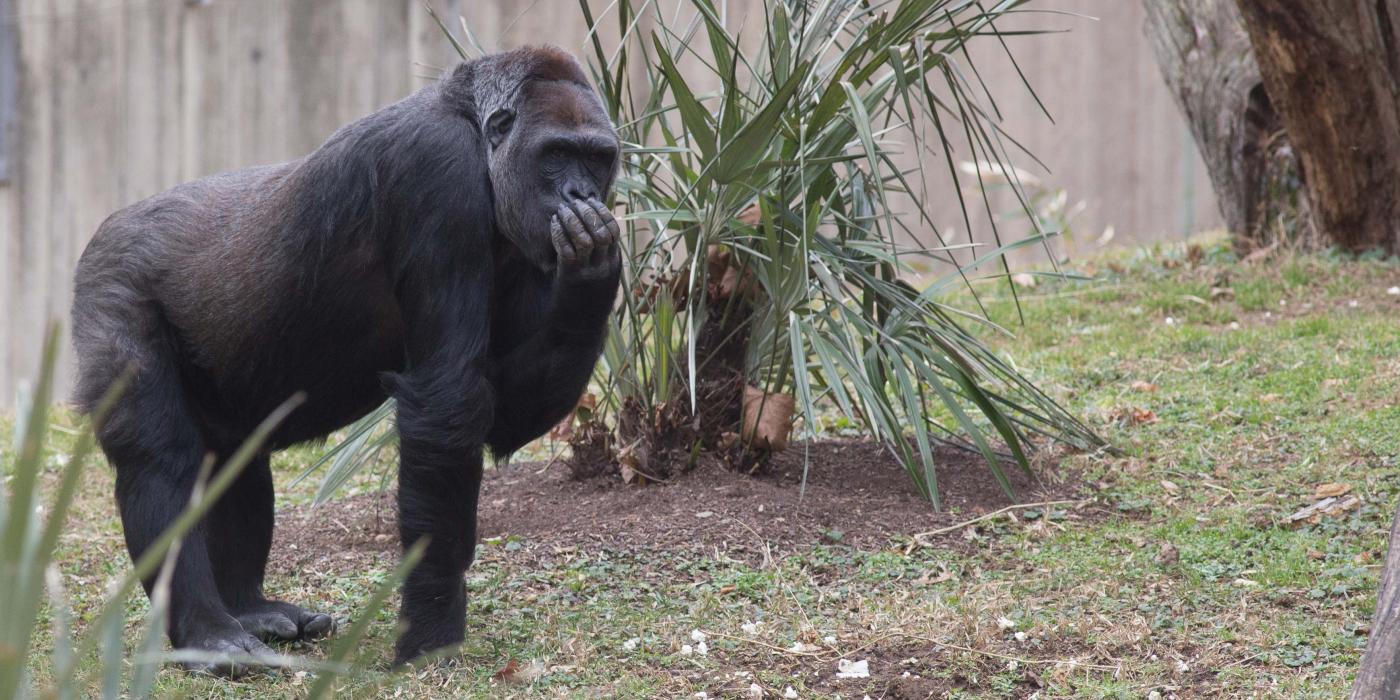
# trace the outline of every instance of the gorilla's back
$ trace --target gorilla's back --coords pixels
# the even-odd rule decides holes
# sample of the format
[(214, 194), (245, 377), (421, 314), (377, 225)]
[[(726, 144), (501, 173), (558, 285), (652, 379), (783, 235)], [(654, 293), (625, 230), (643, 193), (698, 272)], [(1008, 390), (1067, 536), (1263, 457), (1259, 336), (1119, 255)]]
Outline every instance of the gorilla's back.
[[(282, 432), (317, 435), (353, 420), (383, 400), (377, 372), (396, 369), (401, 357), (401, 322), (378, 250), (368, 243), (328, 255), (313, 254), (315, 233), (291, 224), (302, 206), (296, 180), (305, 159), (217, 174), (185, 183), (116, 212), (103, 223), (81, 256), (75, 277), (74, 330), (80, 365), (130, 363), (119, 355), (123, 346), (143, 347), (158, 338), (178, 345), (182, 372), (201, 393), (209, 411), (237, 410), (247, 415), (221, 417), (255, 423), (293, 393), (305, 390), (309, 400)], [(90, 407), (105, 388), (79, 386), (77, 401)], [(354, 358), (355, 366), (328, 364), (326, 357)], [(121, 372), (115, 366), (102, 375)]]

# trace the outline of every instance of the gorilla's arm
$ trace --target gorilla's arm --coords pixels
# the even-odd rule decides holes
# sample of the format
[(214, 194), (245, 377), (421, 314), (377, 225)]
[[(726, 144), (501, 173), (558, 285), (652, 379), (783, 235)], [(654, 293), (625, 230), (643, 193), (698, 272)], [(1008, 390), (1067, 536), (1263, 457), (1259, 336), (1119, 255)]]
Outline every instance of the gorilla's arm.
[(616, 297), (621, 266), (617, 223), (600, 203), (575, 203), (574, 212), (562, 208), (552, 236), (560, 258), (548, 294), (541, 329), (502, 358), (496, 378), (497, 407), (488, 441), (496, 455), (506, 455), (546, 432), (573, 409), (587, 384), (607, 334), (607, 321)]
[(397, 661), (406, 661), (428, 651), (463, 641), (466, 603), (462, 576), (473, 558), (483, 445), (493, 420), (494, 392), (489, 379), (492, 289), (495, 283), (495, 263), (491, 248), (493, 218), (483, 165), (472, 155), (481, 151), (474, 130), (450, 127), (450, 118), (430, 113), (405, 123), (411, 135), (397, 139), (404, 151), (379, 173), (390, 201), (381, 220), (392, 228), (385, 242), (390, 255), (396, 298), (404, 329), (405, 369), (385, 377), (386, 388), (396, 401), (400, 458), (398, 500), (400, 538), (405, 548), (428, 536), (428, 550), (404, 583), (400, 615), (407, 625), (396, 646)]

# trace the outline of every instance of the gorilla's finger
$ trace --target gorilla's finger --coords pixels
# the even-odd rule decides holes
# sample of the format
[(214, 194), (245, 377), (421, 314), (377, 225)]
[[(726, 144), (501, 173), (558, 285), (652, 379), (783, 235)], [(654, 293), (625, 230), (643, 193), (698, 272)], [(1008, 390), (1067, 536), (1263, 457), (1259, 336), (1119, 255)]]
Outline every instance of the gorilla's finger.
[(601, 220), (610, 243), (613, 243), (620, 239), (620, 226), (613, 214), (602, 202), (595, 198), (591, 198), (588, 202), (598, 214)]
[(560, 262), (563, 263), (572, 264), (576, 258), (576, 252), (573, 247), (564, 231), (558, 215), (556, 214), (551, 220), (551, 239), (554, 246)]
[(570, 203), (572, 207), (584, 224), (596, 248), (604, 246), (609, 242), (607, 232), (600, 215), (593, 207), (591, 203), (583, 200), (576, 200)]
[(559, 216), (564, 228), (568, 233), (579, 260), (588, 258), (592, 252), (593, 242), (584, 225), (577, 214), (567, 206), (561, 205), (559, 209)]

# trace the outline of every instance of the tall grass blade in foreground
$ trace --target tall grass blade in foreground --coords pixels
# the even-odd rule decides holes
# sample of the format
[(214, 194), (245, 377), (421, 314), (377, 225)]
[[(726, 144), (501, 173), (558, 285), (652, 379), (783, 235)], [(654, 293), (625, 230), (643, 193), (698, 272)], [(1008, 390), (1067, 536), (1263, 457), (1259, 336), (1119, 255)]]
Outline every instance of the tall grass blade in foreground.
[[(96, 444), (92, 427), (83, 428), (71, 453), (50, 486), (43, 480), (59, 334), (55, 326), (47, 336), (38, 382), (27, 406), (21, 406), (15, 424), (20, 427), (14, 459), (2, 465), (9, 484), (0, 494), (0, 698), (55, 697), (145, 698), (153, 694), (160, 666), (177, 655), (162, 653), (169, 596), (170, 574), (180, 537), (198, 522), (236, 478), (279, 423), (301, 402), (299, 398), (287, 402), (266, 419), (211, 480), (206, 468), (189, 508), (165, 531), (115, 587), (83, 633), (75, 636), (61, 575), (53, 558), (61, 532)], [(358, 646), (366, 632), (366, 625), (415, 560), (411, 551), (401, 568), (381, 584), (349, 633), (341, 636), (328, 663), (286, 658), (287, 664), (319, 672), (311, 697), (327, 697), (336, 676), (348, 672), (349, 651)], [(149, 610), (135, 630), (139, 640), (129, 666), (123, 661), (127, 601), (144, 577), (157, 573)], [(46, 658), (50, 686), (35, 688), (28, 675), (31, 661)], [(46, 620), (53, 628), (53, 648), (35, 654), (34, 632)], [(100, 424), (126, 382), (119, 380), (93, 413), (92, 424)], [(46, 490), (52, 490), (52, 498), (45, 507), (38, 507)], [(41, 605), (48, 597), (48, 611)]]

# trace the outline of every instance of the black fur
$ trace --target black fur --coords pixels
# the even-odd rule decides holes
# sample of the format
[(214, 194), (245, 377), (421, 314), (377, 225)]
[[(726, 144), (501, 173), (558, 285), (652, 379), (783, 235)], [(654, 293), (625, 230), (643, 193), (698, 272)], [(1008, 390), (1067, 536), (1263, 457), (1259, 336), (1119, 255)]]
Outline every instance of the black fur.
[[(99, 430), (100, 444), (117, 470), (117, 498), (131, 555), (138, 556), (185, 506), (204, 455), (227, 456), (272, 409), (300, 390), (308, 400), (278, 429), (269, 450), (320, 437), (358, 418), (391, 395), (397, 400), (400, 441), (399, 519), (404, 547), (430, 535), (429, 550), (404, 587), (398, 662), (463, 640), (465, 602), (462, 575), (473, 558), (483, 446), (502, 456), (540, 435), (572, 409), (598, 357), (619, 281), (618, 225), (602, 205), (618, 168), (618, 139), (574, 59), (554, 48), (519, 50), (464, 63), (442, 81), (339, 130), (320, 149), (297, 161), (209, 177), (183, 185), (115, 213), (102, 225), (78, 263), (73, 318), (80, 368), (77, 402), (88, 410), (126, 368), (135, 368), (134, 381)], [(330, 632), (330, 618), (264, 598), (261, 585), (273, 527), (272, 481), (265, 454), (259, 457), (201, 526), (186, 538), (173, 579), (170, 637), (175, 647), (266, 654), (260, 639), (311, 637)]]

